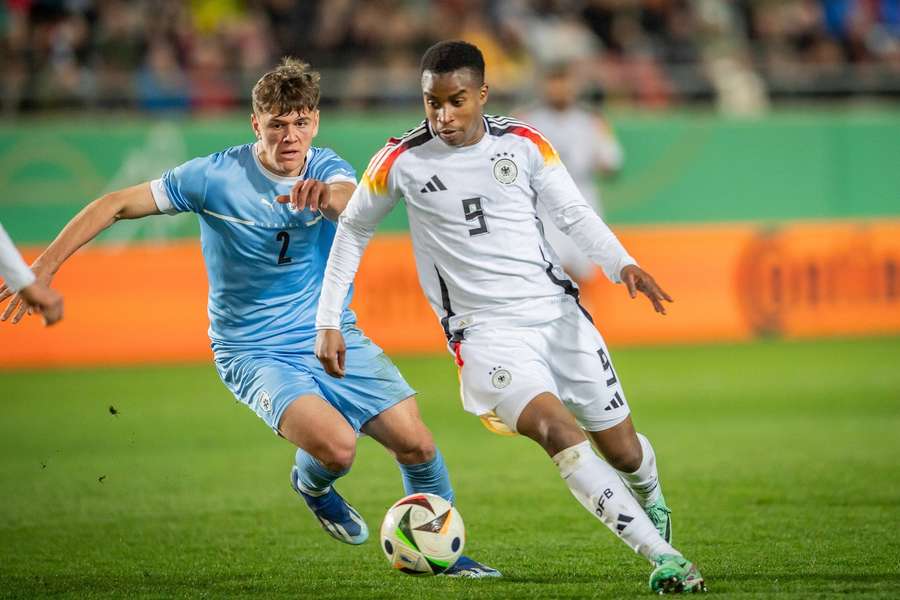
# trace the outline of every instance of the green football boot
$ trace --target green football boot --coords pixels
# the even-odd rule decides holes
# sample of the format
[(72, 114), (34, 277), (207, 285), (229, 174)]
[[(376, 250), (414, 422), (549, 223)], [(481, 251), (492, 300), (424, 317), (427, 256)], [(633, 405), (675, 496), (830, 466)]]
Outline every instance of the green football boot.
[(671, 511), (666, 504), (664, 496), (661, 493), (656, 502), (648, 506), (644, 507), (645, 512), (662, 537), (667, 543), (672, 544), (672, 534)]
[(703, 577), (695, 565), (682, 556), (673, 554), (660, 555), (655, 562), (655, 567), (650, 576), (649, 584), (652, 591), (659, 594), (707, 592)]

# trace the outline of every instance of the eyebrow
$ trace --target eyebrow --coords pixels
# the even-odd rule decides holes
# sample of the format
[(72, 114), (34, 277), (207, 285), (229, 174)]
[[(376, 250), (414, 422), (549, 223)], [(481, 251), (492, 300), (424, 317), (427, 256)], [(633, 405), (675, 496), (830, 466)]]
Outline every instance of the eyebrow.
[(275, 117), (270, 120), (270, 123), (286, 124), (295, 121), (310, 120), (310, 116), (303, 115), (293, 119), (286, 119), (279, 117)]
[[(468, 90), (462, 89), (449, 95), (448, 99), (452, 101), (453, 100), (458, 98), (466, 94)], [(436, 95), (426, 92), (425, 93), (426, 96), (431, 99), (434, 98), (439, 98)]]

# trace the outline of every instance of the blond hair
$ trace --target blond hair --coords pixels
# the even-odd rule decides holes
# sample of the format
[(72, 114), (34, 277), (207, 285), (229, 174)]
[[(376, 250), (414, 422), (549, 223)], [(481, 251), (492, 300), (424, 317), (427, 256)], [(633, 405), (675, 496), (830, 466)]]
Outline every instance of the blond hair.
[(309, 64), (291, 57), (284, 57), (279, 66), (263, 75), (254, 86), (252, 92), (252, 108), (255, 113), (266, 113), (281, 115), (293, 112), (313, 111), (318, 108), (320, 97), (320, 74), (312, 69)]

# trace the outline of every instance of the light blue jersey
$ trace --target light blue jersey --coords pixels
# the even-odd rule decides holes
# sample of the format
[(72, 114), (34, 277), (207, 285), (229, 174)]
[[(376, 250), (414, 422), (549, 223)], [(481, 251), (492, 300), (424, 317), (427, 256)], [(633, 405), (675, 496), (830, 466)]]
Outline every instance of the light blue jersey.
[[(159, 208), (167, 213), (192, 211), (200, 216), (202, 249), (209, 283), (209, 335), (216, 354), (251, 349), (289, 350), (314, 344), (315, 334), (315, 312), (328, 255), (336, 229), (335, 224), (308, 209), (298, 212), (274, 199), (279, 195), (288, 195), (295, 181), (312, 178), (328, 183), (344, 181), (356, 183), (355, 170), (331, 149), (313, 147), (308, 151), (306, 165), (299, 177), (281, 177), (267, 170), (259, 161), (253, 144), (245, 144), (192, 160), (166, 172), (152, 187)], [(345, 301), (341, 324), (355, 323), (355, 315), (347, 308), (352, 292)]]
[(414, 393), (387, 356), (355, 327), (355, 315), (348, 309), (352, 291), (345, 300), (341, 322), (346, 340), (348, 375), (340, 380), (329, 376), (314, 355), (315, 316), (327, 259), (336, 230), (335, 224), (308, 209), (298, 212), (275, 200), (276, 196), (289, 194), (297, 180), (314, 179), (329, 183), (356, 182), (354, 169), (330, 149), (310, 147), (303, 172), (297, 177), (281, 177), (267, 170), (259, 161), (254, 144), (247, 144), (188, 161), (151, 182), (151, 192), (160, 211), (170, 214), (190, 211), (198, 214), (201, 225), (201, 242), (209, 284), (209, 333), (219, 376), (235, 397), (256, 412), (276, 433), (284, 411), (299, 396), (312, 394), (323, 398), (338, 410), (357, 431), (370, 419)]

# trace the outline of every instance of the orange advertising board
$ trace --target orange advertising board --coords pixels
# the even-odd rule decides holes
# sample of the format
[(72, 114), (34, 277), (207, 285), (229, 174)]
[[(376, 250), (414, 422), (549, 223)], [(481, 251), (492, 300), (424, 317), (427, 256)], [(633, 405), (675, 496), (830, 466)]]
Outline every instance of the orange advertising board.
[[(625, 246), (675, 299), (665, 317), (655, 314), (645, 298), (630, 299), (623, 286), (613, 285), (600, 276), (582, 287), (583, 302), (610, 345), (751, 340), (756, 336), (809, 337), (827, 335), (900, 333), (900, 219), (860, 222), (791, 223), (773, 227), (750, 224), (619, 228), (618, 233)], [(198, 241), (162, 245), (89, 247), (76, 254), (61, 270), (54, 284), (66, 297), (66, 319), (54, 328), (43, 328), (33, 316), (17, 326), (0, 323), (0, 368), (200, 361), (212, 357), (206, 333), (206, 281)], [(388, 351), (396, 353), (443, 352), (445, 347), (441, 326), (419, 288), (408, 235), (378, 236), (369, 247), (360, 269), (353, 306), (366, 333)]]

